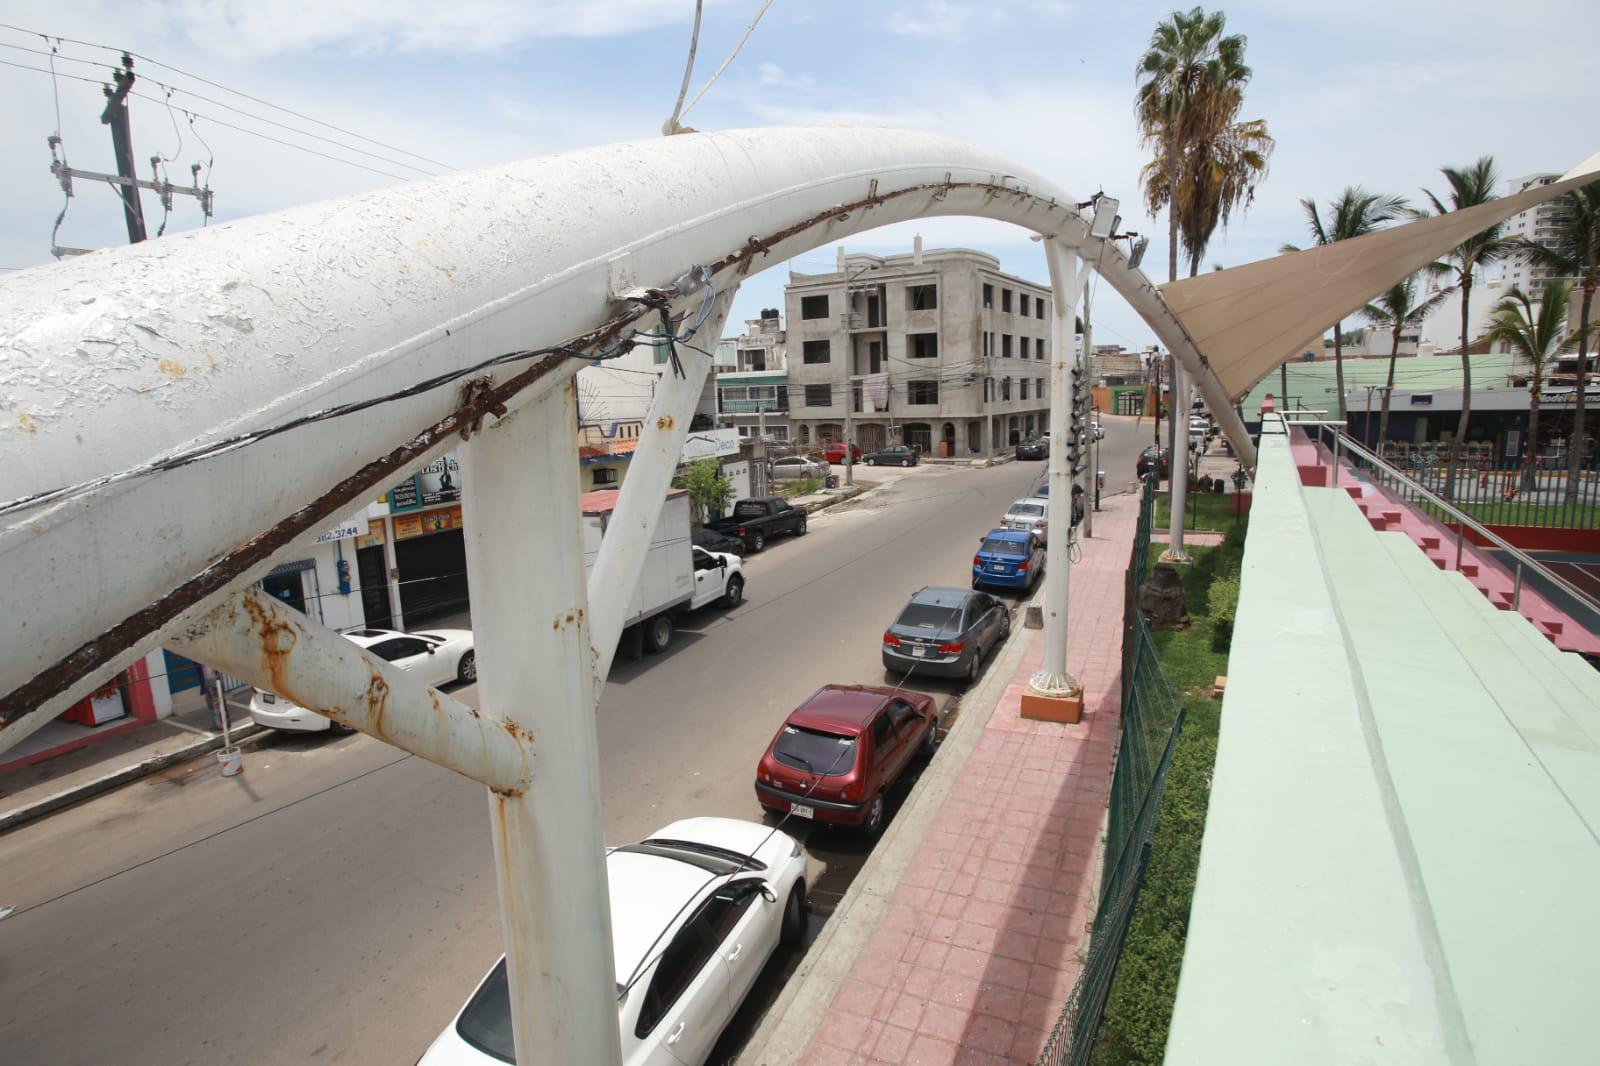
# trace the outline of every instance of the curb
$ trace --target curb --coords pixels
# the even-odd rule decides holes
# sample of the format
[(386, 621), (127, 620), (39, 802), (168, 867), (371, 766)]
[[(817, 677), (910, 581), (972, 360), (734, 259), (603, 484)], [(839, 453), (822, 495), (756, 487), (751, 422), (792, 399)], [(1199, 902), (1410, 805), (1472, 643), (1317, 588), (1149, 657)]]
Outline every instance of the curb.
[[(222, 747), (221, 735), (213, 735), (196, 741), (179, 749), (146, 759), (0, 815), (0, 836), (58, 811), (174, 765), (194, 759)], [(258, 745), (270, 731), (254, 723), (247, 723), (232, 732), (232, 739), (240, 748), (252, 748)]]
[[(1013, 638), (991, 664), (980, 685), (963, 696), (963, 712), (942, 743), (905, 806), (890, 825), (805, 956), (735, 1060), (736, 1066), (789, 1066), (801, 1060), (836, 993), (887, 906), (960, 773), (968, 761), (1033, 638), (1014, 640), (1019, 633), (1034, 633), (1014, 623)], [(1035, 601), (1019, 604), (1019, 617)]]
[(859, 485), (855, 485), (837, 490), (837, 494), (826, 499), (810, 501), (802, 505), (806, 513), (810, 514), (830, 508), (846, 501), (861, 496), (869, 490)]

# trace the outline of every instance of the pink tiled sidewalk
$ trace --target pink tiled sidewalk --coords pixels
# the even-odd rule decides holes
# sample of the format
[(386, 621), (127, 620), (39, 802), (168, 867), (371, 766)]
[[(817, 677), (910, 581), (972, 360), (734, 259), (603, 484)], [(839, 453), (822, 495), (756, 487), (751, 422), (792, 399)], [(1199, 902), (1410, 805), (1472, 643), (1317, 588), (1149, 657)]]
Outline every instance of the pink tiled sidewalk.
[(1018, 629), (1015, 636), (1031, 641), (982, 734), (885, 910), (837, 992), (805, 1053), (804, 1063), (991, 1064), (1034, 1063), (1076, 980), (1098, 885), (1100, 842), (1119, 724), (1120, 654), (1124, 576), (1138, 512), (1137, 496), (1108, 498), (1071, 578), (1069, 668), (1085, 686), (1085, 718), (1075, 727), (1020, 719), (1020, 693), (1043, 659), (1043, 631)]

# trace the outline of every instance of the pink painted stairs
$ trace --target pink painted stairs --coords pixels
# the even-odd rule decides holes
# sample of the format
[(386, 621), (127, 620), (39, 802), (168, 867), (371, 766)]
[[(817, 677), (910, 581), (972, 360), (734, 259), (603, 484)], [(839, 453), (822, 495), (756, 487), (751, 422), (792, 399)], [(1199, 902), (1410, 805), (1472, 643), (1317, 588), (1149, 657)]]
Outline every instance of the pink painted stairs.
[[(1514, 593), (1514, 576), (1481, 555), (1470, 543), (1463, 545), (1459, 564), (1456, 568), (1454, 533), (1358, 477), (1342, 462), (1338, 485), (1347, 492), (1376, 531), (1404, 531), (1440, 570), (1456, 569), (1497, 608), (1510, 611)], [(1520, 613), (1545, 637), (1563, 651), (1600, 653), (1600, 641), (1553, 604), (1524, 585), (1520, 600)], [(1323, 465), (1321, 484), (1326, 485), (1331, 468)]]

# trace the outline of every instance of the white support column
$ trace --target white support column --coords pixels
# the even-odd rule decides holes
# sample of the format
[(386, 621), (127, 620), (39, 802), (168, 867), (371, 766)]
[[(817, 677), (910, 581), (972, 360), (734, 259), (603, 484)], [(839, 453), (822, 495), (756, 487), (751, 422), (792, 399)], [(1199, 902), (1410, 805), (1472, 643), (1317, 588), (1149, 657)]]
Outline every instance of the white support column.
[[(589, 616), (597, 689), (604, 684), (618, 644), (627, 611), (640, 580), (671, 480), (680, 461), (690, 425), (713, 362), (709, 356), (680, 345), (677, 350), (685, 375), (680, 379), (668, 367), (662, 374), (588, 582)], [(734, 284), (720, 294), (694, 342), (713, 351), (738, 286)]]
[(1188, 474), (1188, 428), (1192, 402), (1190, 398), (1189, 376), (1179, 360), (1172, 361), (1173, 377), (1170, 393), (1174, 416), (1172, 453), (1169, 464), (1170, 545), (1160, 556), (1161, 562), (1186, 563), (1191, 561), (1183, 543)]
[(511, 732), (450, 696), (429, 688), (404, 670), (373, 655), (344, 637), (252, 585), (233, 593), (197, 621), (175, 632), (167, 642), (179, 653), (453, 771), (501, 791), (523, 791), (530, 777), (532, 743), (527, 735)]
[[(1029, 683), (1030, 692), (1039, 696), (1070, 699), (1081, 698), (1082, 688), (1067, 670), (1068, 613), (1070, 568), (1069, 553), (1072, 477), (1067, 455), (1071, 421), (1071, 371), (1076, 361), (1075, 310), (1082, 288), (1079, 278), (1078, 249), (1047, 236), (1044, 245), (1054, 296), (1051, 328), (1050, 403), (1051, 443), (1048, 460), (1049, 505), (1044, 614), (1044, 663)], [(1086, 278), (1089, 270), (1085, 264), (1082, 275)]]
[(541, 757), (529, 788), (521, 795), (488, 794), (501, 902), (516, 1060), (521, 1063), (577, 1063), (618, 1066), (620, 1059), (610, 913), (603, 845), (593, 677), (579, 506), (580, 495), (575, 383), (570, 381), (499, 422), (488, 423), (462, 447), (466, 549), (483, 712), (535, 737)]

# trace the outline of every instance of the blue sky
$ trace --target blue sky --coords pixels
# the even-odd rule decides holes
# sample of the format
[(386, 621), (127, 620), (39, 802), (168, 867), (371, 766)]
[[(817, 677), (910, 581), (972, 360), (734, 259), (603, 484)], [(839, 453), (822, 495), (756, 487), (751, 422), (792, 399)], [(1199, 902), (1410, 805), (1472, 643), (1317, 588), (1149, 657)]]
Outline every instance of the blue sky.
[[(693, 0), (392, 0), (388, 1), (193, 0), (61, 3), (11, 0), (4, 21), (31, 31), (121, 47), (405, 151), (462, 168), (658, 134), (679, 86)], [(1350, 183), (1416, 196), (1419, 185), (1439, 186), (1437, 168), (1493, 153), (1504, 177), (1567, 168), (1600, 149), (1600, 109), (1579, 85), (1592, 84), (1600, 5), (1590, 0), (1299, 3), (1246, 0), (1225, 5), (1230, 32), (1245, 33), (1254, 74), (1243, 116), (1265, 118), (1278, 141), (1270, 175), (1248, 213), (1214, 241), (1205, 262), (1237, 265), (1305, 240), (1300, 198), (1329, 199)], [(1133, 65), (1168, 4), (1094, 5), (1064, 0), (861, 2), (776, 0), (737, 60), (686, 121), (701, 130), (818, 121), (924, 128), (985, 145), (1085, 196), (1100, 188), (1122, 199), (1126, 227), (1165, 235), (1164, 223), (1142, 217), (1136, 177), (1145, 158), (1132, 119)], [(441, 168), (220, 91), (168, 70), (137, 63), (153, 101), (134, 101), (135, 156), (170, 155), (175, 176), (210, 159), (218, 222), (413, 178)], [(56, 128), (56, 95), (67, 156), (76, 168), (114, 170), (97, 86), (0, 65), (0, 267), (24, 267), (49, 262), (50, 229), (64, 198), (51, 175), (45, 138)], [(930, 246), (960, 244), (996, 253), (1008, 270), (1043, 281), (1043, 255), (1022, 230), (978, 220), (945, 219), (872, 232), (850, 250), (906, 251), (915, 232)], [(80, 184), (60, 233), (61, 244), (94, 247), (125, 241), (119, 206), (108, 186)], [(716, 69), (759, 6), (758, 0), (709, 0), (694, 83)], [(1096, 305), (1096, 343), (1146, 344), (1151, 336), (1108, 288)], [(734, 311), (735, 322), (781, 302), (782, 266), (746, 282)], [(44, 68), (39, 36), (1, 29), (0, 60)], [(330, 143), (256, 121), (180, 90), (170, 100), (152, 78), (329, 139)], [(178, 198), (168, 232), (199, 224), (193, 201)], [(105, 69), (62, 58), (57, 70), (99, 80)], [(62, 56), (104, 62), (111, 53), (66, 43)], [(831, 248), (793, 264), (802, 271), (829, 269)], [(1164, 279), (1164, 240), (1153, 245), (1145, 266)], [(270, 142), (262, 134), (342, 157), (341, 163)], [(148, 194), (144, 209), (153, 231), (163, 212)]]

